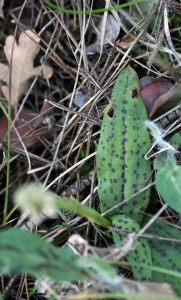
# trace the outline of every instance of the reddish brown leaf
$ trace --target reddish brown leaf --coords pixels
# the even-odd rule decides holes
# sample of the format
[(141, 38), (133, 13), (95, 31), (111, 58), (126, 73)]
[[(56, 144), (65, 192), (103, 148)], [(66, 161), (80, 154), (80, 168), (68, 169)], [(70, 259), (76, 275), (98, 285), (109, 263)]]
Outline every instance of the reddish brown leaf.
[(179, 83), (180, 84), (175, 84), (168, 92), (160, 96), (155, 103), (149, 115), (150, 117), (151, 118), (156, 112), (158, 116), (159, 115), (160, 115), (165, 112), (166, 112), (175, 107), (181, 102), (181, 84)]
[[(147, 109), (148, 113), (150, 113), (150, 116), (152, 116), (160, 106), (162, 106), (165, 102), (169, 100), (169, 98), (165, 99), (165, 101), (163, 101), (163, 99), (161, 97), (166, 94), (173, 88), (173, 84), (167, 81), (166, 79), (162, 78), (154, 78), (147, 76), (146, 76), (141, 79), (140, 80), (140, 86), (141, 92), (140, 90), (140, 95)], [(161, 98), (162, 100), (158, 102), (158, 98), (159, 100)], [(154, 112), (153, 110), (154, 107)]]
[[(23, 109), (20, 114), (18, 119), (14, 124), (26, 147), (27, 148), (34, 146), (38, 143), (39, 143), (39, 139), (38, 138), (39, 136), (48, 132), (47, 127), (43, 127), (37, 130), (35, 130), (32, 126), (33, 123), (27, 124), (26, 123), (39, 115), (28, 109)], [(2, 139), (7, 135), (8, 129), (8, 122), (7, 118), (4, 116), (0, 118), (0, 139)], [(16, 132), (12, 129), (11, 136), (11, 145), (17, 148), (22, 149), (23, 149), (22, 145), (17, 136)], [(12, 113), (12, 118), (13, 120), (14, 116)], [(23, 125), (25, 125), (23, 127), (19, 128), (19, 127)], [(7, 136), (4, 140), (6, 141), (7, 140)], [(40, 119), (39, 124), (41, 121)]]

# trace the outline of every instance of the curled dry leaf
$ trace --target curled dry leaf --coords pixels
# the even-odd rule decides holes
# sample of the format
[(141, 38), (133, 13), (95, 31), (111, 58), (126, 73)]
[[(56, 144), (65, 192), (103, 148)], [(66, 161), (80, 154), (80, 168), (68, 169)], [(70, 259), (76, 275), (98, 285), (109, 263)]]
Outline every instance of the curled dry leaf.
[(90, 91), (88, 89), (84, 88), (81, 89), (75, 93), (74, 102), (75, 104), (81, 108), (82, 107), (83, 107), (90, 95)]
[[(149, 114), (149, 118), (156, 117), (161, 116), (161, 115), (180, 104), (181, 100), (181, 82), (179, 82), (174, 85), (170, 82), (163, 78), (155, 78), (148, 76), (146, 76), (140, 79), (140, 95), (144, 103)], [(175, 115), (169, 117), (170, 121), (173, 121), (177, 116), (177, 114), (181, 115), (180, 109), (178, 109)], [(165, 125), (162, 124), (163, 126), (164, 127), (170, 123), (164, 122)]]
[(136, 37), (136, 33), (134, 32), (135, 33), (131, 33), (129, 34), (120, 41), (118, 39), (117, 44), (118, 45), (122, 48), (122, 49), (127, 50), (131, 45), (135, 39)]
[(175, 107), (181, 102), (181, 84), (179, 83), (177, 84), (176, 84), (166, 93), (162, 95), (158, 98), (151, 111), (149, 117), (150, 115), (150, 119), (156, 112), (159, 116), (163, 111), (166, 112)]
[(153, 107), (157, 101), (159, 97), (168, 92), (173, 86), (172, 84), (165, 79), (163, 78), (153, 78), (149, 76), (146, 76), (140, 79), (140, 95), (147, 109), (148, 113), (150, 113)]
[(153, 78), (149, 76), (146, 76), (140, 79), (140, 95), (147, 109), (147, 110), (151, 119), (153, 115), (156, 116), (160, 116), (171, 109), (177, 106), (181, 101), (181, 83), (179, 82), (174, 85), (163, 78)]
[[(103, 43), (104, 45), (108, 43), (107, 39), (108, 40), (112, 42), (114, 42), (119, 34), (120, 30), (120, 25), (115, 19), (112, 15), (108, 14), (107, 19), (105, 30), (105, 34)], [(87, 54), (90, 55), (101, 52), (100, 51), (101, 45), (100, 46), (101, 40), (101, 32), (103, 20), (101, 20), (98, 26), (98, 33), (97, 31), (95, 32), (97, 37), (95, 43), (91, 44), (87, 47)]]
[[(4, 47), (4, 51), (9, 64), (10, 64), (11, 56), (12, 54), (12, 69), (11, 92), (11, 104), (16, 108), (18, 103), (19, 97), (27, 92), (29, 86), (28, 81), (31, 77), (38, 75), (44, 78), (49, 78), (52, 76), (53, 72), (52, 68), (47, 66), (41, 67), (43, 66), (34, 67), (34, 60), (40, 49), (38, 44), (40, 40), (39, 36), (34, 32), (30, 30), (26, 30), (25, 32), (21, 33), (18, 44), (11, 35), (7, 37), (6, 42)], [(0, 63), (0, 79), (7, 84), (2, 86), (2, 93), (7, 100), (9, 97), (9, 86), (8, 88), (10, 71), (9, 67), (5, 65)], [(12, 53), (13, 41), (14, 42), (13, 55)]]

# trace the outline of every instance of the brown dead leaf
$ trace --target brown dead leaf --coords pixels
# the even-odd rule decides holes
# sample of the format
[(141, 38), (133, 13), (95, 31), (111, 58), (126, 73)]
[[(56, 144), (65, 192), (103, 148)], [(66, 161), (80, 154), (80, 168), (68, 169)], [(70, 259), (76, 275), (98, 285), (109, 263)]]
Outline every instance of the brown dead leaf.
[(122, 48), (122, 49), (127, 50), (131, 45), (135, 39), (136, 38), (136, 34), (135, 32), (130, 34), (129, 34), (120, 41), (118, 39), (117, 44), (118, 45)]
[[(27, 92), (29, 86), (28, 81), (31, 77), (38, 75), (44, 78), (49, 78), (52, 76), (53, 72), (52, 68), (47, 66), (43, 67), (42, 72), (41, 70), (42, 66), (34, 67), (33, 64), (35, 58), (40, 49), (38, 43), (40, 42), (40, 38), (31, 30), (27, 30), (21, 34), (19, 38), (19, 44), (15, 41), (14, 45), (12, 61), (12, 70), (11, 93), (11, 104), (16, 108), (18, 103), (19, 97)], [(9, 97), (8, 87), (10, 70), (8, 66), (0, 63), (0, 80), (4, 81), (7, 85), (2, 85), (2, 93), (7, 100)], [(12, 49), (13, 45), (14, 37), (10, 35), (7, 37), (6, 42), (4, 47), (4, 51), (7, 59), (10, 65)]]
[(140, 79), (140, 95), (145, 105), (148, 112), (149, 113), (152, 111), (153, 107), (157, 101), (159, 97), (168, 92), (173, 86), (173, 84), (172, 84), (165, 79), (163, 78), (155, 78), (148, 76), (146, 76)]
[[(15, 121), (14, 125), (18, 132), (26, 148), (34, 147), (35, 146), (39, 144), (40, 144), (39, 137), (45, 136), (51, 133), (48, 129), (48, 126), (44, 126), (39, 128), (36, 128), (41, 124), (43, 117), (29, 109), (22, 109), (22, 110), (19, 115), (19, 118)], [(7, 143), (8, 121), (6, 117), (7, 116), (4, 116), (0, 118), (0, 137), (3, 141), (3, 142)], [(12, 127), (11, 134), (11, 146), (12, 146), (19, 149), (23, 149), (22, 145), (16, 133)], [(41, 110), (41, 114), (42, 112), (46, 113), (46, 111), (50, 106), (49, 102), (44, 104)], [(12, 112), (12, 120), (14, 117), (14, 112)], [(37, 118), (33, 120), (36, 116)], [(27, 122), (29, 122), (30, 123), (28, 125)], [(3, 147), (0, 149), (4, 149)]]
[(166, 93), (162, 95), (158, 98), (151, 111), (149, 115), (150, 119), (156, 113), (157, 115), (161, 115), (162, 113), (166, 112), (175, 107), (181, 102), (181, 83), (177, 83), (179, 84), (176, 84)]
[(140, 95), (145, 105), (150, 118), (160, 116), (166, 112), (172, 109), (181, 103), (181, 82), (178, 82), (174, 85), (165, 79), (163, 78), (155, 78), (148, 76), (146, 76), (140, 79)]

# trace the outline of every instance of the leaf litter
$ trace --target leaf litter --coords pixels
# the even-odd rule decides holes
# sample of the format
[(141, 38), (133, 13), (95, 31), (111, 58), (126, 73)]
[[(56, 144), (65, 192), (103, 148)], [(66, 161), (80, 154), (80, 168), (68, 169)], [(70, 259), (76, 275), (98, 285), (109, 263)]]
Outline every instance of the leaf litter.
[(47, 79), (51, 77), (53, 73), (53, 69), (47, 65), (43, 66), (34, 67), (34, 60), (40, 49), (39, 47), (40, 37), (34, 32), (30, 30), (26, 30), (25, 32), (22, 32), (17, 43), (13, 36), (11, 35), (6, 38), (6, 42), (4, 47), (4, 51), (9, 65), (10, 66), (0, 63), (0, 79), (7, 84), (6, 85), (2, 85), (1, 89), (4, 96), (8, 101), (9, 97), (9, 82), (11, 59), (12, 55), (11, 84), (11, 105), (16, 108), (20, 97), (21, 96), (26, 93), (29, 87), (29, 83), (28, 80), (33, 77), (37, 75), (43, 78)]
[[(40, 38), (35, 32), (30, 30), (25, 30), (27, 31), (21, 33), (18, 42), (18, 44), (12, 35), (8, 36), (5, 43), (4, 50), (9, 66), (4, 64), (0, 63), (0, 79), (7, 84), (6, 85), (2, 84), (1, 88), (4, 96), (8, 101), (9, 97), (9, 85), (11, 58), (12, 55), (11, 83), (11, 105), (16, 114), (19, 98), (27, 92), (30, 84), (28, 80), (37, 75), (45, 79), (49, 79), (53, 74), (53, 69), (50, 67), (45, 65), (43, 66), (34, 67), (34, 60), (40, 49), (39, 46)], [(36, 119), (36, 121), (32, 122), (30, 126), (25, 123), (32, 120), (39, 115), (30, 109), (23, 108), (19, 114), (19, 118), (15, 121), (14, 126), (17, 127), (21, 127), (18, 131), (26, 147), (30, 147), (37, 144), (39, 135), (47, 132), (47, 128), (42, 128), (35, 132), (33, 128), (35, 128), (41, 123), (42, 119), (41, 117)], [(8, 126), (8, 120), (4, 115), (0, 120), (0, 138), (6, 137)], [(11, 141), (13, 146), (17, 148), (22, 148), (21, 142), (18, 139), (17, 135), (14, 130), (11, 135)], [(14, 112), (12, 112), (13, 119), (15, 116)], [(47, 107), (48, 104), (43, 104), (48, 108), (51, 106)]]
[[(100, 126), (95, 126), (87, 116), (92, 115), (101, 118), (104, 109), (107, 105), (112, 88), (111, 79), (114, 72), (118, 71), (128, 63), (134, 68), (138, 68), (139, 77), (147, 75), (147, 67), (145, 61), (149, 59), (150, 54), (157, 45), (157, 37), (147, 29), (148, 20), (152, 14), (152, 10), (157, 1), (146, 3), (146, 0), (140, 10), (133, 7), (133, 11), (119, 10), (119, 16), (126, 15), (126, 21), (121, 19), (131, 36), (134, 32), (139, 33), (141, 28), (145, 32), (137, 42), (136, 50), (127, 48), (125, 52), (119, 48), (119, 44), (115, 43), (116, 35), (120, 28), (112, 26), (109, 36), (102, 37), (102, 32), (97, 37), (97, 45), (90, 44), (94, 53), (100, 53), (100, 40), (107, 46), (97, 67), (98, 54), (86, 56), (86, 51), (83, 51), (84, 35), (78, 34), (86, 31), (83, 22), (78, 18), (73, 18), (68, 14), (59, 19), (58, 12), (54, 11), (48, 20), (53, 28), (47, 27), (41, 35), (56, 51), (52, 54), (57, 54), (67, 67), (71, 69), (71, 73), (77, 75), (78, 81), (72, 81), (70, 75), (66, 70), (62, 71), (54, 65), (54, 80), (50, 84), (51, 88), (49, 96), (52, 101), (61, 102), (62, 106), (69, 107), (73, 114), (66, 113), (62, 110), (54, 109), (55, 123), (53, 131), (44, 142), (44, 149), (37, 155), (45, 161), (45, 168), (29, 175), (25, 173), (27, 162), (20, 164), (19, 159), (13, 165), (14, 177), (10, 177), (10, 184), (15, 188), (23, 182), (27, 182), (32, 179), (44, 182), (44, 186), (51, 185), (55, 177), (66, 172), (56, 184), (50, 187), (59, 195), (74, 183), (75, 197), (85, 205), (90, 205), (99, 211), (99, 200), (96, 193), (96, 184), (95, 169), (91, 170), (93, 175), (87, 175), (84, 193), (80, 190), (82, 180), (79, 167), (89, 162), (89, 155), (91, 151), (90, 143), (98, 143)], [(92, 244), (101, 249), (107, 245), (107, 235), (98, 228), (87, 228), (87, 222), (83, 223), (80, 217), (70, 213), (65, 221), (66, 226), (62, 226), (62, 219), (58, 224), (58, 228), (53, 226), (53, 230), (45, 230), (45, 236), (41, 231), (37, 232), (60, 246), (67, 240), (71, 230), (77, 232)], [(15, 109), (21, 96), (26, 95), (29, 79), (39, 74), (41, 66), (37, 70), (32, 66), (38, 50), (29, 61), (30, 68), (24, 67), (19, 57), (20, 65), (13, 63), (17, 69), (17, 73), (12, 71), (12, 104)], [(138, 293), (138, 284), (141, 292), (150, 294), (152, 289), (161, 295), (169, 295), (169, 288), (161, 284), (149, 284), (132, 281), (132, 284), (124, 285), (128, 292)], [(42, 9), (41, 18), (37, 19), (39, 12), (29, 4), (28, 9), (35, 9), (36, 23), (31, 27), (42, 29), (45, 24), (45, 19), (50, 12), (47, 6), (39, 4), (38, 9)], [(3, 63), (0, 70), (4, 72), (0, 77), (4, 82), (2, 92), (4, 96), (8, 101), (9, 67)], [(158, 76), (165, 77), (164, 70), (154, 64), (152, 59), (151, 76)], [(42, 92), (33, 92), (34, 99), (40, 98), (41, 102), (37, 105), (39, 110), (32, 110), (31, 117), (38, 116), (42, 103)], [(61, 1), (65, 6), (71, 9), (79, 9), (77, 1), (67, 4), (69, 1)], [(106, 74), (103, 86), (96, 83), (101, 73)], [(24, 18), (20, 21), (29, 27), (30, 17), (26, 19), (26, 12), (24, 9)], [(117, 54), (117, 59), (107, 73), (107, 66)], [(78, 109), (73, 103), (73, 98), (75, 99), (74, 103), (79, 106), (84, 117), (75, 114)], [(83, 151), (86, 153), (84, 162), (77, 166)], [(100, 285), (94, 285), (91, 291), (87, 288), (86, 292), (99, 291)], [(82, 87), (91, 93), (76, 94)], [(69, 25), (75, 21), (76, 36)], [(33, 123), (36, 128), (41, 124), (34, 121), (26, 126), (31, 128)], [(106, 37), (115, 44), (112, 53), (113, 45), (107, 43)], [(125, 30), (121, 34), (120, 40), (124, 41)], [(14, 44), (16, 48), (21, 45), (20, 40)], [(36, 34), (32, 39), (38, 42)], [(17, 5), (12, 2), (13, 7), (17, 9)], [(168, 81), (173, 83), (173, 79), (169, 77)], [(146, 12), (149, 4), (149, 16)], [(14, 85), (17, 77), (18, 86)], [(9, 44), (12, 50), (12, 39)], [(4, 9), (6, 19), (7, 9)], [(86, 26), (90, 20), (86, 19)], [(55, 131), (57, 127), (60, 135)], [(172, 289), (171, 296), (175, 296)], [(42, 229), (40, 224), (37, 230)], [(8, 31), (6, 36), (12, 33)], [(21, 48), (20, 53), (24, 53)], [(139, 49), (139, 59), (137, 49)], [(45, 74), (49, 72), (45, 69)], [(19, 76), (19, 72), (24, 75)], [(34, 34), (30, 31), (29, 35)], [(54, 143), (55, 138), (58, 142)], [(115, 38), (111, 39), (114, 34)], [(76, 286), (76, 290), (80, 287)], [(157, 34), (159, 35), (159, 28)]]

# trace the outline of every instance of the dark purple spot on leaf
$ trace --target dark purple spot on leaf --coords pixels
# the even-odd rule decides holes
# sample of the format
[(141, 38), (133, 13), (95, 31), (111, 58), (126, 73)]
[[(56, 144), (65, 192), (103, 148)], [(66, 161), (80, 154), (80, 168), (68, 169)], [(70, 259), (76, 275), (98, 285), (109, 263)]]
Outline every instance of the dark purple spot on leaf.
[(126, 109), (122, 109), (121, 111), (123, 114), (127, 114), (127, 110)]
[(122, 166), (122, 170), (125, 170), (127, 167), (127, 165), (125, 164), (123, 165)]
[(122, 150), (122, 155), (124, 155), (128, 152), (124, 150), (123, 152)]
[(122, 135), (126, 135), (127, 131), (128, 130), (124, 130), (122, 133)]

